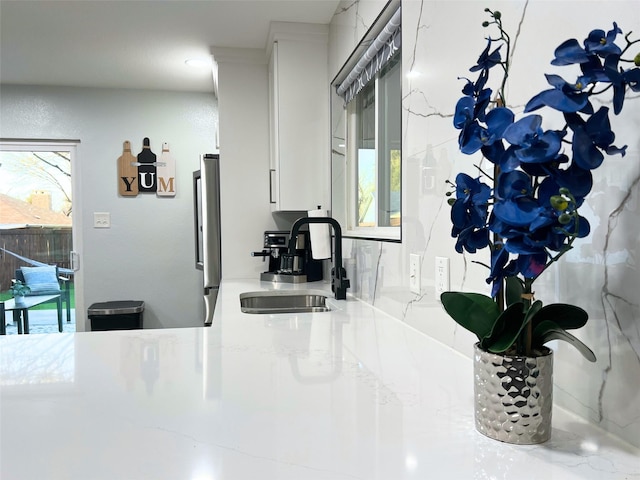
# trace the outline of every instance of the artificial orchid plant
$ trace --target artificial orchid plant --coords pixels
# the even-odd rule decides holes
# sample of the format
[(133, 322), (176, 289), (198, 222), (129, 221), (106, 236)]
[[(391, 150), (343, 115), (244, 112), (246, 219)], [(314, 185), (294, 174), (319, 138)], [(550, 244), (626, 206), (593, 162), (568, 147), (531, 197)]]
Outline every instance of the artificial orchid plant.
[[(492, 284), (491, 296), (462, 292), (445, 292), (440, 296), (445, 310), (459, 324), (476, 334), (482, 348), (494, 353), (532, 356), (547, 341), (558, 339), (570, 342), (590, 361), (595, 361), (595, 355), (586, 345), (566, 331), (584, 326), (589, 316), (581, 307), (560, 303), (543, 306), (534, 296), (533, 285), (536, 279), (571, 248), (576, 239), (586, 237), (590, 231), (589, 222), (577, 212), (593, 185), (592, 171), (601, 165), (606, 155), (625, 155), (627, 146), (614, 146), (615, 135), (610, 126), (608, 106), (593, 107), (592, 97), (612, 93), (613, 113), (617, 115), (623, 108), (627, 89), (640, 93), (640, 53), (632, 59), (625, 58), (631, 47), (640, 41), (629, 39), (631, 32), (625, 35), (623, 47), (616, 43), (622, 31), (614, 21), (612, 30), (592, 30), (581, 45), (575, 38), (565, 41), (556, 50), (551, 64), (557, 66), (579, 65), (580, 73), (575, 82), (568, 82), (558, 75), (545, 75), (551, 88), (536, 95), (525, 105), (523, 117), (518, 119), (506, 102), (505, 87), (509, 75), (511, 40), (503, 26), (500, 12), (486, 9), (491, 19), (482, 25), (498, 29), (499, 37), (488, 39), (486, 47), (470, 71), (479, 73), (475, 81), (467, 79), (455, 109), (454, 126), (460, 130), (459, 147), (461, 152), (470, 155), (479, 151), (493, 166), (493, 172), (487, 173), (478, 166), (478, 178), (460, 172), (452, 185), (456, 191), (448, 192), (456, 251), (472, 253), (490, 247), (491, 260), (487, 282)], [(547, 107), (561, 113), (566, 124), (559, 130), (543, 130), (543, 116), (529, 113)], [(497, 72), (502, 75), (496, 94), (487, 86), (491, 73)]]

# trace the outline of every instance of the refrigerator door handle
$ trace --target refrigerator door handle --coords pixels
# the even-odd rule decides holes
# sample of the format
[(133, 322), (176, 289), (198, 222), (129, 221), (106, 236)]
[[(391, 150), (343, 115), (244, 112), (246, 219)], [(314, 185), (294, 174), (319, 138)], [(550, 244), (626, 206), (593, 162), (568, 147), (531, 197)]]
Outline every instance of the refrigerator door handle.
[(220, 179), (219, 154), (206, 154), (201, 157), (201, 187), (203, 228), (202, 237), (205, 310), (206, 308), (205, 324), (212, 321), (214, 309), (221, 277), (221, 236), (220, 205)]
[(218, 287), (208, 287), (204, 289), (205, 313), (205, 319), (204, 326), (211, 326), (213, 321), (213, 316), (218, 295), (219, 289)]
[(69, 251), (70, 257), (71, 269), (75, 272), (79, 270), (80, 268), (80, 258), (78, 252), (74, 251)]

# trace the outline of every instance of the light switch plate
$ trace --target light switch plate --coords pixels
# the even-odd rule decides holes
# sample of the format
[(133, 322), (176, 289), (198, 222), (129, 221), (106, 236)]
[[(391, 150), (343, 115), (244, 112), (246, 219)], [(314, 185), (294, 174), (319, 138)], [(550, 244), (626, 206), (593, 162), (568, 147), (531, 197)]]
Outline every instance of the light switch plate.
[(419, 294), (421, 293), (421, 263), (422, 257), (418, 254), (410, 254), (409, 275), (410, 276), (409, 281), (410, 290), (412, 293)]
[(436, 298), (439, 299), (441, 293), (450, 290), (449, 269), (449, 258), (445, 257), (436, 257), (435, 262), (435, 282)]
[(110, 213), (106, 212), (94, 212), (94, 228), (110, 228), (111, 224), (110, 223)]

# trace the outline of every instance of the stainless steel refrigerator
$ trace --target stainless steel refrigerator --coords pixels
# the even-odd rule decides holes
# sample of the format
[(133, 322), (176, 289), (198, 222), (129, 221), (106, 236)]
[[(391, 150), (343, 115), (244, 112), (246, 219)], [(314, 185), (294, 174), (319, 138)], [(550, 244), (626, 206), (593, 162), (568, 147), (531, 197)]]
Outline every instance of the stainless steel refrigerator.
[(200, 159), (200, 169), (193, 174), (194, 192), (195, 236), (196, 268), (203, 271), (203, 278), (205, 314), (204, 323), (207, 327), (212, 324), (214, 310), (218, 294), (221, 277), (221, 242), (220, 219), (220, 177), (219, 154), (203, 154)]

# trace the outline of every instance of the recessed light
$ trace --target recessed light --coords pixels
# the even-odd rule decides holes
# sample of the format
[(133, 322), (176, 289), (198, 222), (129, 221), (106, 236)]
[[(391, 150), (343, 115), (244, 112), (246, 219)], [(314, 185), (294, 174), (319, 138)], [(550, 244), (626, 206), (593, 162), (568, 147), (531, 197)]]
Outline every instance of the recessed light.
[(197, 68), (210, 68), (212, 63), (210, 58), (192, 58), (186, 60), (184, 63), (190, 67)]

